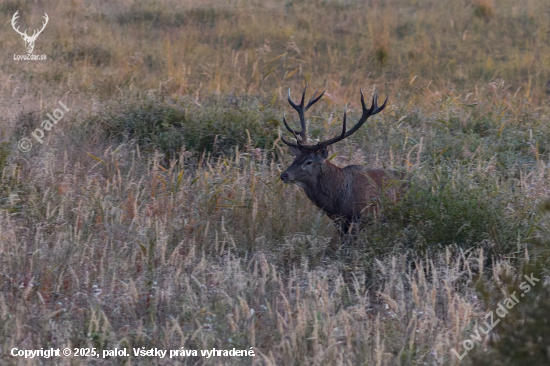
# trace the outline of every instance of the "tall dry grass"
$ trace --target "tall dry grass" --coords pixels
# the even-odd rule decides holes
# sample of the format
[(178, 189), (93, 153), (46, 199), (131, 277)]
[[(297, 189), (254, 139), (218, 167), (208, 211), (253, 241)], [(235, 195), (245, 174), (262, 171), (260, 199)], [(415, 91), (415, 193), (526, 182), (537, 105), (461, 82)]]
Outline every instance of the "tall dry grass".
[[(0, 7), (6, 30), (0, 42), (7, 54), (24, 52), (21, 38), (11, 30), (10, 17), (19, 9), (22, 24), (31, 29), (46, 11), (51, 21), (35, 45), (35, 54), (47, 54), (48, 62), (2, 61), (0, 94), (0, 360), (2, 364), (202, 364), (459, 365), (451, 349), (458, 349), (488, 312), (513, 290), (524, 272), (547, 277), (548, 217), (544, 210), (549, 191), (548, 67), (548, 7), (540, 0), (519, 4), (509, 1), (416, 1), (355, 3), (346, 1), (288, 2), (227, 1), (223, 2), (77, 1), (38, 3), (3, 1)], [(352, 163), (408, 169), (415, 178), (408, 198), (385, 212), (387, 220), (370, 224), (353, 243), (341, 243), (329, 219), (311, 205), (297, 187), (284, 186), (278, 176), (292, 159), (278, 138), (277, 129), (289, 86), (296, 96), (306, 82), (329, 91), (312, 113), (309, 128), (316, 139), (339, 132), (343, 107), (349, 100), (352, 120), (357, 114), (359, 88), (390, 95), (390, 106), (349, 139), (335, 147), (334, 161), (340, 165)], [(501, 328), (497, 327), (460, 364), (536, 364), (547, 361), (547, 284), (541, 283)], [(255, 349), (255, 358), (119, 358), (99, 359), (70, 357), (36, 361), (11, 357), (11, 348), (32, 349), (64, 347), (194, 349)], [(28, 154), (17, 150), (17, 140), (30, 135), (60, 99), (72, 110)]]

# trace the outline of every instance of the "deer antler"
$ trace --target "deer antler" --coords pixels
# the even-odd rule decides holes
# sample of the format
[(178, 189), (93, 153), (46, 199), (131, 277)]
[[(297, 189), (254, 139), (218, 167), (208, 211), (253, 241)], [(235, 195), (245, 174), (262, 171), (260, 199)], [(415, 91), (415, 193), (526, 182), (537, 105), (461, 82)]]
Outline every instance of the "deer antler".
[(18, 17), (18, 11), (16, 11), (16, 12), (12, 18), (12, 22), (11, 23), (14, 30), (22, 36), (29, 40), (35, 40), (42, 32), (45, 28), (49, 20), (49, 16), (45, 13), (45, 17), (44, 15), (45, 21), (43, 24), (42, 28), (40, 31), (34, 30), (32, 36), (29, 36), (26, 34), (27, 28), (24, 33), (23, 33), (19, 31), (19, 27), (16, 28), (16, 23), (15, 25), (16, 20)]
[(18, 33), (23, 36), (28, 37), (25, 29), (25, 33), (23, 33), (19, 31), (19, 27), (16, 28), (15, 22), (18, 17), (18, 11), (16, 11), (16, 12), (12, 18), (12, 19), (11, 23), (14, 30)]
[[(298, 105), (293, 102), (290, 95), (290, 89), (289, 87), (287, 99), (289, 103), (298, 113), (300, 121), (301, 127), (301, 131), (297, 131), (289, 127), (283, 112), (283, 121), (285, 126), (295, 137), (299, 145), (303, 144), (307, 142), (307, 130), (305, 117), (304, 113), (308, 111), (310, 107), (314, 104), (324, 95), (325, 91), (323, 91), (317, 98), (316, 96), (318, 91), (315, 92), (313, 96), (305, 107), (304, 106), (305, 95), (307, 88), (307, 82), (302, 95), (300, 104)], [(289, 143), (282, 138), (283, 141), (288, 144)]]
[[(46, 24), (48, 24), (48, 20), (50, 20), (50, 18), (48, 18), (48, 14), (44, 13), (44, 19), (47, 21), (43, 22), (42, 23), (42, 28), (37, 34), (36, 32), (36, 37), (38, 37), (38, 36), (44, 29), (45, 27), (46, 29)], [(34, 32), (32, 36), (35, 37)]]
[(29, 38), (37, 39), (38, 35), (42, 33), (42, 32), (45, 28), (49, 20), (49, 18), (47, 14), (45, 13), (44, 19), (45, 17), (45, 22), (43, 22), (43, 25), (41, 30), (37, 32), (36, 29), (33, 33), (33, 36)]
[[(340, 135), (325, 141), (317, 143), (316, 145), (305, 145), (300, 142), (296, 135), (300, 134), (289, 128), (283, 115), (283, 120), (287, 129), (295, 135), (298, 144), (291, 143), (281, 138), (284, 143), (290, 146), (311, 151), (318, 151), (346, 138), (356, 132), (364, 123), (368, 118), (382, 111), (386, 105), (388, 100), (388, 96), (383, 105), (379, 107), (377, 103), (378, 97), (377, 92), (374, 93), (372, 104), (370, 109), (367, 109), (364, 99), (363, 93), (361, 88), (361, 93), (362, 115), (358, 122), (348, 131), (346, 131), (347, 109), (347, 104), (344, 112), (342, 133)], [(301, 129), (305, 132), (305, 119)], [(303, 120), (303, 110), (300, 115), (300, 120)], [(303, 95), (301, 105), (303, 108), (303, 102), (304, 96)], [(310, 107), (311, 100), (305, 111)], [(324, 93), (315, 100), (315, 103)], [(291, 105), (295, 106), (289, 99)], [(305, 89), (304, 94), (305, 96)]]
[(362, 111), (362, 115), (359, 121), (355, 125), (352, 129), (346, 132), (346, 118), (347, 106), (344, 112), (343, 123), (343, 127), (341, 135), (325, 141), (316, 144), (321, 148), (327, 147), (348, 137), (357, 131), (364, 123), (368, 118), (382, 111), (385, 107), (387, 103), (388, 98), (387, 96), (384, 104), (379, 108), (377, 104), (378, 96), (376, 91), (373, 97), (371, 108), (367, 110), (365, 102), (362, 89), (360, 89), (361, 97)]

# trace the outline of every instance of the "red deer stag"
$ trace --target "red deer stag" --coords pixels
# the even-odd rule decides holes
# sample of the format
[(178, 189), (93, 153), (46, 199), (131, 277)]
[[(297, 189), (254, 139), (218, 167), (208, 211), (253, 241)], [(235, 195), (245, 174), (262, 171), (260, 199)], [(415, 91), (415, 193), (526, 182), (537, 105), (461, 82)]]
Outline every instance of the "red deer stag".
[(292, 164), (281, 174), (281, 178), (284, 183), (294, 183), (303, 188), (307, 196), (313, 203), (324, 211), (337, 225), (342, 235), (355, 230), (354, 226), (361, 219), (371, 217), (377, 213), (384, 198), (391, 202), (395, 202), (399, 199), (399, 195), (405, 192), (409, 185), (406, 173), (385, 169), (372, 169), (357, 165), (351, 165), (341, 168), (327, 160), (329, 146), (348, 137), (357, 131), (369, 117), (382, 111), (386, 106), (387, 98), (383, 105), (378, 108), (376, 92), (374, 96), (371, 108), (367, 109), (361, 89), (362, 115), (358, 122), (347, 132), (346, 127), (346, 110), (343, 116), (343, 126), (341, 134), (328, 140), (312, 145), (307, 145), (307, 131), (304, 113), (323, 96), (324, 92), (317, 97), (317, 91), (304, 108), (304, 101), (307, 85), (305, 86), (299, 106), (293, 102), (288, 91), (288, 101), (299, 116), (301, 127), (301, 131), (294, 130), (289, 126), (283, 112), (283, 120), (285, 127), (296, 137), (296, 143), (290, 142), (281, 137), (282, 141), (289, 147), (296, 156)]

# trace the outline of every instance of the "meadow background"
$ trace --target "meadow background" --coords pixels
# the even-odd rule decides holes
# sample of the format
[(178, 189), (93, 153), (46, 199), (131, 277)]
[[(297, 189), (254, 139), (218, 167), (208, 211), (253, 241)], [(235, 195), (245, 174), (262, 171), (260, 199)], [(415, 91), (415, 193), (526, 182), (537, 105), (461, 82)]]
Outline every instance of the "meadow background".
[[(550, 292), (548, 283), (550, 138), (550, 8), (544, 0), (272, 1), (237, 0), (201, 1), (0, 1), (2, 25), (0, 87), (0, 364), (184, 365), (541, 365), (550, 363)], [(341, 166), (351, 163), (408, 170), (415, 177), (407, 198), (385, 211), (386, 221), (369, 223), (354, 242), (342, 245), (330, 220), (311, 204), (299, 188), (283, 184), (278, 177), (293, 158), (278, 136), (283, 110), (297, 122), (285, 99), (289, 86), (296, 100), (307, 82), (310, 96), (317, 87), (328, 91), (308, 114), (312, 138), (327, 138), (339, 132), (344, 104), (350, 103), (352, 122), (360, 111), (359, 87), (370, 97), (376, 89), (381, 97), (389, 95), (389, 105), (350, 138), (331, 147), (331, 160)], [(13, 346), (22, 349), (96, 347), (98, 351), (117, 348), (204, 349), (255, 349), (255, 358), (69, 358), (26, 360), (9, 356)], [(463, 353), (462, 342), (499, 302), (518, 289), (524, 273), (542, 279), (460, 363), (450, 349)], [(23, 42), (9, 24), (17, 10), (21, 29), (39, 29), (45, 11), (51, 20), (36, 42), (34, 54), (47, 54), (48, 61), (15, 61), (12, 54), (25, 54)], [(70, 110), (39, 145), (30, 135), (61, 100)], [(32, 138), (33, 150), (23, 154), (16, 145), (22, 137)]]

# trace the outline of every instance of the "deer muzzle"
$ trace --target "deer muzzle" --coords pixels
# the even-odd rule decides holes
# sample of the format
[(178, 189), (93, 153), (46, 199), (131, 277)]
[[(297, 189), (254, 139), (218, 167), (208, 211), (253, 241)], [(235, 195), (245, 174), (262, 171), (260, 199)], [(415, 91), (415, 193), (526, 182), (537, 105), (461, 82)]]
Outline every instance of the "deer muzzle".
[(290, 183), (290, 179), (289, 175), (286, 171), (281, 174), (281, 180), (285, 183)]
[(292, 177), (288, 174), (288, 170), (286, 171), (284, 171), (281, 175), (281, 180), (286, 183), (292, 183)]

